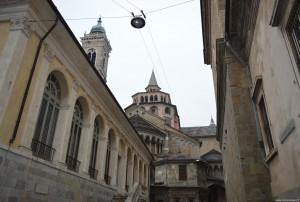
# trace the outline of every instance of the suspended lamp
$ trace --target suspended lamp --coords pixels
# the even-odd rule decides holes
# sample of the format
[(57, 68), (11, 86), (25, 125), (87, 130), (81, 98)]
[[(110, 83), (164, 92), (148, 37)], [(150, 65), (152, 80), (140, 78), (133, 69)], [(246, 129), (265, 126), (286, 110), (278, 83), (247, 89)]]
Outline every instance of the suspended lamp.
[(146, 17), (142, 9), (141, 12), (142, 15), (134, 15), (133, 11), (132, 13), (131, 13), (133, 17), (131, 20), (131, 24), (134, 28), (139, 29), (143, 28), (145, 25), (146, 24), (145, 19)]

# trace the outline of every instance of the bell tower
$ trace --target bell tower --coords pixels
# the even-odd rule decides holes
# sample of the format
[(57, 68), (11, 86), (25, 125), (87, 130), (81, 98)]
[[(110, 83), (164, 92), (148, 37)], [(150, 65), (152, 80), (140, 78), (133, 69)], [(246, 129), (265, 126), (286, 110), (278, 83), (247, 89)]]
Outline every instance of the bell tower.
[(107, 74), (107, 70), (109, 54), (112, 50), (104, 28), (102, 25), (102, 21), (100, 17), (96, 26), (95, 24), (88, 35), (86, 32), (82, 38), (81, 36), (81, 40), (82, 46), (88, 56), (89, 59), (98, 71), (106, 83)]

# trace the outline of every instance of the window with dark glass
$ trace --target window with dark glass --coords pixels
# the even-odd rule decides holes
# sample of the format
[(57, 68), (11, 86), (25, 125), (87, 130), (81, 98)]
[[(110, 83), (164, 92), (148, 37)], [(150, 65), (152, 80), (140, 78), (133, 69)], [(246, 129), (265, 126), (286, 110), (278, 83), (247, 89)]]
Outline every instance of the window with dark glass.
[(94, 125), (93, 136), (92, 145), (90, 161), (89, 169), (89, 173), (90, 177), (95, 179), (97, 178), (98, 170), (94, 167), (96, 167), (96, 163), (97, 155), (98, 145), (100, 133), (100, 129), (99, 124), (95, 119)]
[(294, 5), (291, 11), (291, 16), (290, 14), (289, 22), (287, 27), (287, 31), (293, 50), (298, 67), (300, 66), (300, 3), (299, 1), (295, 1)]
[(77, 99), (74, 109), (74, 111), (72, 120), (71, 131), (67, 152), (66, 162), (68, 169), (78, 172), (78, 170), (80, 162), (77, 160), (78, 156), (79, 147), (80, 143), (81, 134), (83, 123), (83, 110), (81, 105), (79, 101)]
[(93, 65), (95, 65), (96, 53), (95, 49), (90, 49), (88, 50), (88, 54), (87, 54), (89, 59)]
[(106, 156), (105, 171), (104, 176), (106, 184), (110, 184), (110, 175), (109, 177), (110, 161), (111, 151), (112, 143), (112, 139), (111, 134), (108, 135), (107, 150)]
[(45, 87), (41, 105), (35, 130), (31, 145), (31, 150), (32, 148), (33, 155), (37, 156), (46, 160), (52, 160), (53, 156), (55, 150), (52, 147), (57, 120), (59, 112), (60, 101), (61, 95), (61, 89), (58, 81), (56, 77), (52, 74), (50, 74), (47, 79), (46, 87)]
[(165, 113), (168, 114), (172, 113), (170, 112), (170, 108), (168, 107), (165, 108)]
[(179, 165), (179, 180), (187, 180), (187, 166), (185, 165)]
[(261, 97), (259, 103), (258, 102), (259, 111), (261, 119), (262, 131), (265, 137), (265, 140), (268, 148), (268, 152), (271, 152), (274, 148), (274, 146), (272, 138), (271, 131), (268, 118), (268, 114), (267, 113), (265, 104), (264, 99), (265, 98)]
[(258, 118), (260, 127), (261, 134), (260, 139), (259, 141), (262, 143), (265, 154), (267, 158), (266, 160), (270, 160), (269, 156), (270, 158), (271, 156), (276, 153), (273, 152), (275, 147), (272, 137), (272, 133), (270, 125), (265, 97), (263, 89), (263, 84), (262, 77), (258, 76), (256, 79), (254, 87), (253, 95), (253, 99), (256, 105)]

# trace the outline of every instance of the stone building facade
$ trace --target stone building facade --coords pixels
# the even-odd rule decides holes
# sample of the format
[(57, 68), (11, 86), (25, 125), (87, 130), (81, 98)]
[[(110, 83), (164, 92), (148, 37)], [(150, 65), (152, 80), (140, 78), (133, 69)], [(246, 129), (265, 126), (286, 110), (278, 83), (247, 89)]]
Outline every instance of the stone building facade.
[(224, 175), (227, 199), (232, 202), (240, 201), (300, 200), (300, 154), (300, 128), (300, 112), (299, 101), (300, 97), (299, 46), (299, 11), (300, 6), (299, 1), (293, 0), (262, 1), (258, 0), (249, 1), (227, 0), (201, 0), (202, 25), (205, 63), (211, 65), (213, 73), (217, 99), (217, 136), (223, 153)]
[(145, 92), (140, 92), (133, 95), (133, 103), (125, 109), (125, 111), (133, 125), (155, 158), (150, 171), (150, 202), (222, 202), (226, 201), (223, 179), (223, 175), (222, 156), (216, 138), (216, 126), (212, 120), (210, 126), (194, 127), (181, 127), (177, 110), (176, 105), (172, 104), (169, 93), (162, 92), (156, 81), (154, 72), (152, 72), (148, 85)]
[[(98, 47), (94, 47), (96, 54), (94, 59), (89, 51), (92, 45), (83, 49), (57, 9), (51, 0), (46, 1), (34, 0), (19, 0), (17, 1), (0, 1), (0, 8), (0, 155), (0, 201), (99, 201), (103, 202), (132, 200), (149, 201), (149, 169), (152, 159), (152, 155), (128, 119), (126, 115), (105, 83), (107, 64), (107, 59), (110, 48), (108, 41), (99, 21), (97, 25), (93, 27), (90, 34), (85, 35), (82, 39), (84, 44), (92, 36), (97, 39), (91, 44), (100, 43)], [(98, 65), (100, 60), (104, 66)]]

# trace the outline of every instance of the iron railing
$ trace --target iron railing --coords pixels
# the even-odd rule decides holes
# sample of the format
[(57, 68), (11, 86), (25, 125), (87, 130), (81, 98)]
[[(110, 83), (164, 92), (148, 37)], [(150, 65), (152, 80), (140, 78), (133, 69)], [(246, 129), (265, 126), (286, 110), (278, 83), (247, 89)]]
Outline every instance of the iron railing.
[(54, 155), (55, 149), (48, 145), (44, 143), (39, 141), (40, 140), (33, 139), (32, 142), (31, 146), (33, 155), (48, 161), (52, 161)]
[(79, 161), (75, 158), (71, 156), (67, 156), (66, 159), (67, 168), (76, 172), (78, 172), (80, 163), (80, 161)]

